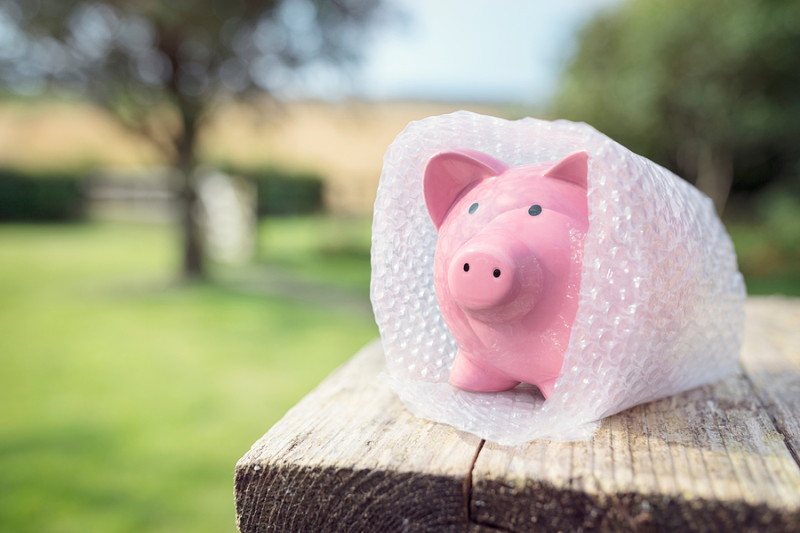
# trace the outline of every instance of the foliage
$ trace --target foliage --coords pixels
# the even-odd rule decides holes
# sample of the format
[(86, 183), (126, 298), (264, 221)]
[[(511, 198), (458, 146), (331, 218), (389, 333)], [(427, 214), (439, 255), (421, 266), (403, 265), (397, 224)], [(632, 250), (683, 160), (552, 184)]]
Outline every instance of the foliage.
[[(377, 334), (371, 321), (334, 308), (298, 303), (266, 295), (256, 295), (211, 284), (166, 285), (161, 277), (172, 265), (171, 231), (161, 226), (77, 224), (65, 226), (0, 225), (0, 291), (3, 295), (0, 318), (0, 402), (7, 407), (0, 422), (0, 531), (204, 532), (235, 531), (232, 485), (233, 464), (263, 432), (329, 372)], [(277, 256), (293, 254), (293, 243), (284, 239), (271, 250)]]
[(252, 181), (256, 185), (257, 207), (258, 216), (310, 214), (321, 211), (323, 206), (323, 182), (321, 177), (313, 172), (293, 171), (277, 167), (268, 167), (259, 169), (246, 171), (232, 171), (232, 173), (240, 175)]
[(84, 179), (80, 176), (69, 174), (58, 175), (50, 173), (34, 176), (11, 169), (0, 169), (0, 221), (23, 221), (65, 221), (81, 219), (85, 213)]
[(196, 218), (197, 195), (192, 177), (196, 164), (196, 139), (210, 108), (220, 99), (245, 97), (255, 91), (270, 92), (288, 83), (291, 72), (316, 62), (328, 63), (352, 60), (357, 56), (356, 43), (367, 24), (375, 17), (380, 0), (181, 0), (161, 1), (91, 0), (0, 0), (0, 81), (19, 91), (37, 91), (48, 85), (67, 87), (80, 94), (87, 94), (113, 112), (122, 123), (153, 141), (184, 175), (181, 195), (184, 236), (184, 273), (191, 278), (204, 275), (201, 229)]
[(784, 186), (764, 192), (758, 202), (752, 202), (747, 206), (736, 206), (735, 211), (741, 215), (731, 219), (727, 225), (736, 246), (740, 269), (744, 275), (750, 294), (766, 294), (776, 292), (794, 296), (800, 296), (800, 211), (800, 195), (786, 194)]
[[(5, 0), (0, 3), (3, 38), (0, 43), (0, 78), (9, 86), (24, 92), (43, 88), (46, 83), (61, 84), (91, 96), (117, 113), (119, 118), (139, 131), (152, 134), (162, 148), (178, 153), (189, 131), (181, 131), (181, 120), (195, 121), (216, 98), (245, 95), (255, 90), (263, 94), (283, 87), (291, 70), (317, 62), (352, 60), (356, 55), (355, 42), (375, 13), (378, 0), (345, 0), (333, 2), (318, 0), (175, 0), (170, 2), (110, 0)], [(168, 122), (154, 123), (165, 110), (177, 124)]]
[(721, 206), (726, 198), (731, 178), (738, 189), (758, 189), (772, 180), (798, 179), (800, 155), (795, 144), (800, 136), (800, 49), (800, 4), (794, 0), (775, 0), (756, 2), (749, 0), (632, 0), (592, 21), (582, 32), (577, 52), (565, 76), (562, 92), (556, 104), (556, 113), (567, 118), (585, 121), (638, 152), (693, 180)]

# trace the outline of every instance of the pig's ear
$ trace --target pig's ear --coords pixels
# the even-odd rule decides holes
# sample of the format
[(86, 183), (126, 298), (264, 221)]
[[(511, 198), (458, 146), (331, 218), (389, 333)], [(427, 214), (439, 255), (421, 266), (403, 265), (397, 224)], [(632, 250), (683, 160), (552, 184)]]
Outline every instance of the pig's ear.
[(471, 184), (482, 179), (500, 174), (508, 168), (506, 164), (480, 152), (465, 149), (437, 153), (429, 159), (424, 172), (424, 196), (428, 212), (438, 231), (447, 213), (460, 194)]
[(570, 182), (587, 189), (588, 161), (588, 155), (586, 151), (579, 151), (569, 155), (553, 165), (545, 174), (545, 176)]

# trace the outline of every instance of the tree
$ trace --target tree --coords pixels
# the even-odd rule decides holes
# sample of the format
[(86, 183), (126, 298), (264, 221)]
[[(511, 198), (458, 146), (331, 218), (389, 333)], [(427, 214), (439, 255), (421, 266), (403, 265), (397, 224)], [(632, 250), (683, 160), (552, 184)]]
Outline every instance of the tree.
[(561, 116), (586, 121), (628, 146), (690, 179), (713, 199), (718, 211), (722, 211), (732, 185), (742, 188), (758, 188), (769, 179), (792, 179), (800, 170), (796, 144), (800, 134), (800, 76), (800, 4), (794, 0), (753, 1), (749, 0), (632, 0), (592, 20), (580, 36), (578, 50), (566, 72), (554, 110)]
[(29, 92), (52, 86), (68, 87), (95, 100), (111, 112), (121, 123), (152, 141), (176, 167), (182, 176), (183, 275), (191, 279), (205, 276), (200, 227), (196, 215), (198, 201), (193, 176), (197, 164), (196, 143), (198, 132), (214, 103), (229, 97), (245, 99), (254, 94), (274, 91), (289, 72), (316, 62), (337, 63), (356, 59), (358, 38), (378, 12), (380, 0), (0, 0), (0, 79), (13, 90)]

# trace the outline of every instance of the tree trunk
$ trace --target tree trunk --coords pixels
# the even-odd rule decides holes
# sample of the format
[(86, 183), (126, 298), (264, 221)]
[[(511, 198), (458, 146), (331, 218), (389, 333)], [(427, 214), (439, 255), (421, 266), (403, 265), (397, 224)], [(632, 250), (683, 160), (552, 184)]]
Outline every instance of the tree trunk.
[(732, 154), (727, 148), (719, 146), (712, 146), (706, 143), (701, 143), (697, 153), (697, 174), (696, 187), (711, 198), (718, 214), (722, 216), (730, 191), (733, 178), (733, 165)]
[(197, 116), (186, 102), (181, 102), (179, 108), (182, 116), (183, 130), (176, 142), (178, 161), (178, 168), (181, 174), (181, 187), (179, 193), (179, 200), (180, 218), (182, 233), (182, 277), (186, 280), (197, 280), (206, 278), (206, 269), (202, 229), (199, 218), (200, 202), (195, 180), (196, 163), (195, 148)]
[(184, 69), (181, 60), (180, 49), (185, 43), (183, 35), (172, 28), (160, 28), (158, 33), (160, 38), (158, 45), (160, 50), (170, 63), (170, 76), (165, 87), (176, 106), (182, 126), (173, 139), (173, 146), (177, 159), (175, 163), (181, 175), (181, 180), (178, 198), (179, 217), (182, 231), (182, 258), (181, 273), (184, 280), (197, 280), (205, 278), (206, 270), (202, 228), (199, 219), (200, 202), (195, 180), (196, 158), (195, 154), (198, 120), (203, 108), (202, 101), (185, 93), (181, 88), (180, 76)]
[(203, 245), (202, 230), (198, 222), (199, 199), (193, 179), (192, 171), (187, 169), (180, 169), (183, 175), (180, 194), (180, 215), (182, 235), (182, 277), (187, 280), (196, 280), (205, 278), (206, 274)]

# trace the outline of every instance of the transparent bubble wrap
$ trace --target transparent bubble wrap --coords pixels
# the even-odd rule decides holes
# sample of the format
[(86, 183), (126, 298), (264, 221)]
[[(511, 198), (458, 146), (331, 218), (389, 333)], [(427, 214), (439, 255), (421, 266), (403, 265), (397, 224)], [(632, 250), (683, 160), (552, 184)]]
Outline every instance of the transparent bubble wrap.
[[(447, 424), (500, 444), (515, 444), (535, 439), (580, 440), (591, 438), (601, 419), (627, 408), (720, 379), (736, 370), (743, 326), (745, 292), (732, 244), (709, 199), (669, 171), (634, 153), (585, 124), (527, 118), (512, 122), (462, 111), (410, 123), (387, 150), (377, 196), (373, 221), (371, 298), (386, 357), (388, 381), (410, 411), (419, 417)], [(474, 393), (458, 390), (446, 382), (457, 347), (439, 311), (433, 284), (433, 261), (438, 236), (424, 206), (422, 179), (424, 167), (431, 154), (456, 147), (479, 150), (512, 165), (558, 160), (573, 151), (586, 150), (590, 156), (588, 198), (590, 225), (585, 241), (579, 307), (559, 380), (546, 403), (535, 388), (523, 386), (501, 393)]]

